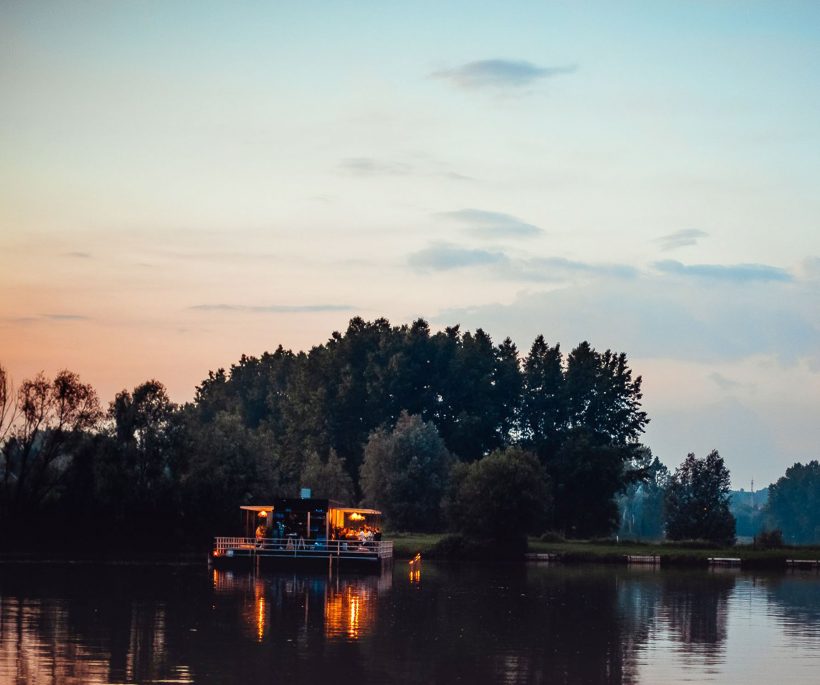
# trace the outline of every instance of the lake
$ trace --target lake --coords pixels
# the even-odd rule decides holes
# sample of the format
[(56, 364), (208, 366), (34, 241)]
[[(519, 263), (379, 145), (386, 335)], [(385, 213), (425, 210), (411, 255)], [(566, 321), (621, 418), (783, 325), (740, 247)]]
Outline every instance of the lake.
[(369, 576), (263, 572), (259, 574), (210, 570), (203, 566), (0, 566), (0, 684), (188, 683), (652, 683), (712, 682), (754, 684), (820, 682), (820, 576), (815, 572), (757, 575), (728, 571), (665, 570), (616, 567), (541, 565), (449, 565), (426, 562), (413, 574), (406, 563), (397, 561), (391, 573)]

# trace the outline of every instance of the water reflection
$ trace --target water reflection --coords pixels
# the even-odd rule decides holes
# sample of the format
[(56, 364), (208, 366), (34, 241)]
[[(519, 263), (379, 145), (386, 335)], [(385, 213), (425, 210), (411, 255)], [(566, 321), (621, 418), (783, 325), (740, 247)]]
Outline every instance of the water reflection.
[(729, 598), (735, 586), (737, 574), (733, 572), (715, 572), (703, 574), (668, 571), (662, 575), (662, 590), (658, 615), (659, 620), (665, 627), (674, 632), (679, 651), (706, 658), (710, 664), (718, 662), (722, 657), (727, 635), (727, 608)]
[(379, 595), (389, 591), (392, 585), (392, 574), (360, 576), (321, 576), (298, 574), (239, 574), (214, 569), (213, 574), (213, 587), (217, 593), (232, 596), (232, 601), (238, 600), (247, 634), (255, 636), (257, 642), (262, 642), (267, 634), (271, 620), (271, 612), (275, 612), (277, 621), (283, 614), (288, 616), (287, 622), (303, 636), (314, 630), (317, 624), (321, 624), (323, 635), (329, 639), (357, 640), (373, 631), (376, 619)]
[(772, 615), (776, 618), (789, 638), (811, 644), (820, 645), (820, 579), (816, 571), (803, 571), (797, 570), (784, 575), (774, 575), (760, 579), (760, 584), (766, 591)]
[(650, 569), (543, 566), (443, 566), (426, 562), (422, 573), (421, 564), (396, 564), (394, 573), (371, 576), (209, 572), (203, 568), (173, 569), (81, 568), (0, 569), (0, 684), (195, 682), (357, 683), (642, 683), (720, 680), (726, 682), (767, 683), (779, 678), (811, 683), (820, 655), (820, 581), (816, 574), (759, 576)]
[(418, 554), (408, 562), (409, 574), (409, 580), (411, 584), (418, 585), (421, 583), (422, 559), (421, 555)]
[[(146, 600), (130, 572), (95, 576), (68, 568), (30, 568), (23, 570), (3, 568), (0, 578), (0, 682), (22, 684), (56, 683), (161, 682), (193, 683), (188, 665), (168, 653), (167, 615), (164, 601)], [(174, 588), (173, 580), (169, 578), (168, 589)]]

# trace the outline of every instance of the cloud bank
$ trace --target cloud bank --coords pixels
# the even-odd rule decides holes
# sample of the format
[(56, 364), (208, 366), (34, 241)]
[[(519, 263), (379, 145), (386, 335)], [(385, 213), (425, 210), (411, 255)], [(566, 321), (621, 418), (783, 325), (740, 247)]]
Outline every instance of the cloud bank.
[(498, 58), (470, 62), (455, 68), (436, 71), (431, 76), (435, 78), (445, 80), (458, 87), (466, 89), (491, 88), (519, 88), (530, 85), (541, 80), (555, 76), (574, 73), (578, 68), (574, 65), (551, 67), (540, 66), (524, 60), (511, 60)]
[(587, 339), (597, 346), (625, 350), (633, 356), (706, 362), (731, 361), (766, 354), (791, 365), (802, 358), (820, 366), (820, 322), (816, 314), (820, 291), (818, 284), (785, 280), (751, 280), (738, 287), (737, 283), (726, 279), (682, 279), (663, 273), (644, 273), (634, 278), (603, 277), (572, 282), (562, 288), (546, 292), (522, 293), (512, 304), (494, 304), (444, 311), (433, 320), (438, 323), (459, 321), (466, 326), (479, 326), (504, 332), (521, 341), (532, 340), (539, 332), (568, 345)]
[(729, 265), (709, 264), (687, 265), (675, 260), (658, 261), (653, 265), (658, 271), (671, 275), (729, 282), (744, 283), (755, 281), (773, 281), (788, 282), (794, 280), (789, 272), (782, 268), (760, 264), (741, 264)]
[(441, 272), (469, 268), (486, 268), (489, 276), (511, 281), (554, 283), (572, 279), (580, 276), (589, 277), (634, 278), (639, 271), (631, 266), (623, 264), (591, 263), (576, 261), (558, 257), (515, 257), (499, 250), (490, 250), (466, 247), (440, 241), (408, 256), (408, 264), (414, 269), (420, 271), (436, 271)]

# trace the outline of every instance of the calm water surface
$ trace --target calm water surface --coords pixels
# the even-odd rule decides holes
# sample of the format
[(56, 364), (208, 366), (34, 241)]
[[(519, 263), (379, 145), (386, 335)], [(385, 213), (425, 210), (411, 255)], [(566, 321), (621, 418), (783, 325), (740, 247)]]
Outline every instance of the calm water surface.
[(419, 574), (411, 574), (404, 562), (383, 576), (357, 577), (265, 572), (259, 575), (184, 567), (0, 567), (0, 680), (1, 684), (112, 683), (674, 683), (820, 683), (820, 578), (815, 572), (759, 576), (728, 572), (668, 571), (615, 568), (546, 566), (451, 566), (425, 562)]

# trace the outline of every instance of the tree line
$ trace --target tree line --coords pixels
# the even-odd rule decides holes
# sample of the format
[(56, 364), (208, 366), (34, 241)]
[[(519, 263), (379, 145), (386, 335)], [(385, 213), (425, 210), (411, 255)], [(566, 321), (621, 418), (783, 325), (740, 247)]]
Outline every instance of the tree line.
[[(434, 427), (447, 454), (446, 481), (453, 462), (471, 464), (495, 451), (516, 445), (534, 455), (552, 487), (548, 524), (578, 535), (606, 533), (618, 522), (615, 494), (633, 474), (628, 467), (648, 419), (641, 408), (641, 378), (633, 376), (625, 354), (598, 351), (584, 341), (566, 355), (539, 336), (523, 359), (509, 338), (496, 345), (484, 331), (463, 332), (455, 325), (434, 334), (425, 320), (394, 327), (384, 318), (369, 322), (354, 317), (346, 329), (303, 354), (281, 348), (258, 357), (244, 356), (232, 367), (211, 372), (197, 388), (192, 402), (179, 406), (171, 402), (162, 384), (154, 379), (120, 393), (104, 408), (92, 389), (71, 372), (23, 381), (14, 396), (6, 390), (0, 501), (5, 536), (70, 526), (73, 530), (126, 531), (128, 535), (169, 533), (206, 537), (235, 526), (237, 505), (295, 493), (304, 482), (331, 479), (330, 495), (356, 502), (367, 496), (366, 487), (374, 480), (364, 462), (367, 447), (407, 415)], [(438, 506), (428, 512), (426, 528), (443, 520)], [(596, 490), (590, 490), (590, 473), (595, 473)]]
[[(107, 407), (77, 375), (65, 370), (51, 380), (40, 374), (13, 389), (4, 371), (0, 376), (0, 529), (5, 541), (42, 540), (44, 531), (58, 540), (93, 539), (164, 542), (174, 549), (181, 540), (200, 546), (216, 534), (236, 532), (238, 505), (297, 495), (301, 486), (346, 503), (370, 503), (384, 509), (392, 529), (439, 530), (448, 525), (489, 533), (503, 519), (502, 533), (554, 530), (568, 537), (608, 536), (623, 523), (617, 496), (652, 479), (654, 468), (640, 439), (649, 420), (642, 408), (641, 377), (633, 375), (625, 353), (600, 352), (584, 341), (567, 353), (539, 336), (523, 356), (509, 338), (497, 344), (481, 329), (471, 332), (453, 326), (434, 333), (423, 319), (397, 327), (382, 318), (369, 322), (357, 317), (323, 344), (298, 354), (280, 347), (259, 357), (243, 356), (229, 368), (209, 372), (188, 404), (174, 405), (160, 381), (151, 380), (117, 394)], [(469, 510), (474, 491), (506, 508), (498, 518)]]

